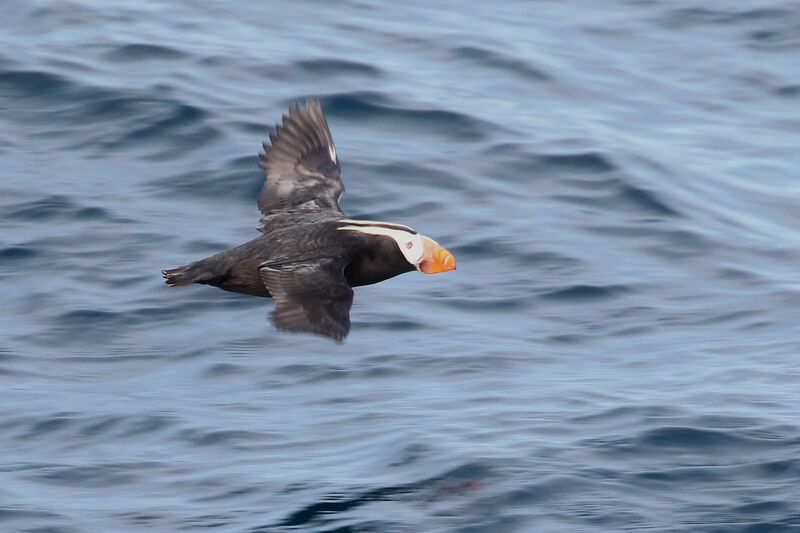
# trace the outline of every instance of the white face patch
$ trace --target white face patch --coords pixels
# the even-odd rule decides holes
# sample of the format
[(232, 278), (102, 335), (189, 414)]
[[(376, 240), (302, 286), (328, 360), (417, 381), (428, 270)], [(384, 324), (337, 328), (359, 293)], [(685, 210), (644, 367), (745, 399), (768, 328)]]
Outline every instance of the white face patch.
[[(379, 226), (363, 225), (352, 225), (337, 228), (340, 230), (350, 230), (375, 235), (384, 235), (393, 238), (407, 261), (415, 267), (421, 263), (423, 256), (423, 243), (420, 235), (404, 229), (397, 229)], [(351, 221), (362, 223), (366, 221)], [(350, 222), (348, 219), (343, 222)]]

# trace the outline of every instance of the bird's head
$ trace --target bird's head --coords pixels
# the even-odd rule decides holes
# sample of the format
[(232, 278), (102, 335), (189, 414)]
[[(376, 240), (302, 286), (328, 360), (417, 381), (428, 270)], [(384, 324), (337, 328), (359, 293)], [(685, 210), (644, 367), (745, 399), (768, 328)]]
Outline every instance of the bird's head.
[(414, 266), (420, 271), (427, 274), (432, 274), (450, 271), (456, 269), (456, 264), (453, 254), (429, 237), (420, 235), (420, 239), (422, 243), (422, 248), (423, 252), (421, 260)]
[(428, 274), (432, 274), (456, 270), (456, 263), (452, 253), (427, 236), (421, 235), (409, 227), (398, 224), (372, 221), (366, 221), (344, 220), (348, 225), (338, 228), (344, 230), (350, 230), (372, 235), (380, 235), (392, 238), (395, 242), (406, 261), (418, 271)]

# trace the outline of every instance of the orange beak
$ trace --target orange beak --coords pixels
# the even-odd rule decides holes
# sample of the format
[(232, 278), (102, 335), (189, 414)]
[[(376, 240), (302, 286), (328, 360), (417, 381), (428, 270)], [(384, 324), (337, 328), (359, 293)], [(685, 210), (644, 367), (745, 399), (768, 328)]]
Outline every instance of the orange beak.
[(427, 274), (432, 274), (450, 271), (456, 269), (456, 264), (453, 254), (431, 239), (423, 236), (423, 259), (419, 266), (420, 271)]

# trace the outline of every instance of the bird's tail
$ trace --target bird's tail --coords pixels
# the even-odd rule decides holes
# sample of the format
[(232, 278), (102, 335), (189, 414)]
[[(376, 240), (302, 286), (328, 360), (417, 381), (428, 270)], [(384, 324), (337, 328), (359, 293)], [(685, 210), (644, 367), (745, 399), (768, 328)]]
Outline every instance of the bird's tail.
[(188, 285), (193, 283), (206, 284), (217, 284), (225, 281), (229, 274), (230, 269), (234, 266), (238, 256), (225, 251), (189, 264), (170, 269), (162, 270), (162, 273), (168, 286), (179, 286)]
[(165, 279), (165, 283), (169, 286), (178, 286), (187, 285), (197, 281), (196, 277), (193, 272), (192, 265), (188, 265), (184, 266), (178, 267), (172, 269), (162, 270), (162, 274)]

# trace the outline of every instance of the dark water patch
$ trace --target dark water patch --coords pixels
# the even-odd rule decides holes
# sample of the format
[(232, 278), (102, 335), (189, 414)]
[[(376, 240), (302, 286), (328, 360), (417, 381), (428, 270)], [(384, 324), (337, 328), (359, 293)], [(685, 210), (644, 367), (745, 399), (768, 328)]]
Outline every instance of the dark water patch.
[(365, 92), (350, 92), (324, 96), (320, 98), (327, 115), (362, 121), (367, 120), (372, 124), (384, 125), (395, 130), (399, 128), (424, 134), (433, 134), (456, 141), (473, 142), (485, 139), (488, 133), (502, 129), (498, 126), (472, 117), (466, 114), (438, 109), (419, 109), (404, 107), (393, 103), (383, 96), (377, 96), (373, 93)]
[[(472, 462), (461, 465), (443, 473), (416, 482), (378, 487), (366, 490), (353, 489), (345, 492), (328, 494), (290, 514), (276, 526), (280, 527), (320, 527), (330, 523), (346, 513), (375, 502), (401, 501), (407, 499), (430, 501), (460, 497), (466, 493), (483, 488), (495, 476), (491, 468), (482, 462)], [(263, 526), (252, 531), (271, 531), (275, 526)]]
[(619, 190), (615, 198), (618, 203), (628, 205), (639, 210), (659, 216), (665, 216), (670, 217), (679, 216), (678, 212), (668, 206), (660, 200), (655, 192), (631, 185), (625, 184)]
[(745, 515), (772, 513), (776, 511), (782, 511), (788, 508), (787, 502), (771, 500), (772, 501), (762, 501), (740, 505), (733, 508), (732, 512)]
[(172, 416), (158, 415), (137, 415), (128, 419), (123, 423), (118, 437), (123, 438), (140, 437), (144, 435), (148, 435), (159, 432), (176, 424), (176, 420)]
[(491, 460), (474, 460), (459, 465), (449, 469), (442, 473), (424, 480), (420, 482), (420, 486), (438, 491), (444, 490), (446, 492), (458, 488), (468, 489), (473, 488), (477, 488), (479, 484), (487, 483), (496, 478), (497, 474), (495, 466)]
[(674, 259), (696, 256), (710, 255), (718, 246), (710, 240), (705, 238), (700, 235), (687, 230), (674, 230), (658, 231), (657, 235), (665, 243), (660, 245), (647, 247), (646, 250), (653, 255)]
[(557, 501), (576, 492), (580, 492), (588, 488), (586, 481), (573, 476), (556, 476), (525, 487), (513, 489), (506, 492), (499, 496), (500, 502), (495, 502), (493, 505), (521, 507), (520, 506), (536, 505), (546, 502)]
[(80, 220), (107, 220), (112, 218), (112, 214), (107, 210), (103, 208), (97, 207), (85, 207), (87, 208), (82, 208), (76, 211), (73, 218)]
[(138, 44), (129, 44), (117, 47), (105, 54), (106, 59), (116, 62), (128, 62), (158, 60), (177, 60), (186, 58), (189, 55), (180, 50), (162, 45), (146, 44), (136, 43)]
[(117, 515), (121, 520), (138, 528), (152, 526), (156, 526), (167, 517), (162, 515), (153, 513), (135, 512), (137, 513), (121, 513)]
[(198, 60), (197, 64), (202, 66), (216, 68), (222, 68), (231, 63), (231, 58), (226, 55), (206, 55)]
[(236, 513), (216, 513), (212, 514), (203, 514), (185, 519), (183, 524), (180, 529), (192, 531), (196, 531), (200, 528), (211, 530), (222, 527), (229, 526), (233, 523), (238, 516)]
[(730, 482), (736, 474), (723, 467), (709, 466), (711, 467), (688, 467), (638, 473), (636, 477), (646, 481), (652, 481), (666, 483), (692, 484), (715, 483), (723, 483)]
[[(21, 126), (39, 125), (34, 135), (38, 143), (61, 141), (70, 151), (91, 150), (96, 157), (98, 147), (107, 148), (114, 145), (115, 140), (128, 135), (135, 125), (168, 115), (171, 101), (154, 90), (136, 91), (129, 89), (108, 88), (72, 80), (51, 74), (26, 73), (7, 78), (0, 74), (0, 99), (4, 92), (14, 97), (14, 92), (25, 92), (24, 96), (15, 96), (15, 105), (10, 106), (9, 116), (12, 122)], [(69, 131), (70, 135), (64, 135), (64, 131)]]
[(156, 323), (167, 323), (174, 319), (178, 312), (185, 309), (179, 302), (173, 306), (165, 307), (142, 307), (132, 310), (124, 312), (123, 321), (131, 326), (138, 325), (144, 325)]
[[(113, 415), (104, 415), (93, 417), (88, 420), (80, 420), (75, 413), (49, 415), (39, 420), (16, 420), (15, 424), (20, 427), (21, 431), (15, 438), (26, 441), (31, 441), (35, 439), (56, 440), (66, 444), (71, 438), (76, 446), (81, 446), (87, 437), (102, 437), (107, 440), (124, 439), (152, 434), (172, 426), (175, 422), (172, 418), (160, 415), (137, 415), (133, 416)], [(58, 433), (57, 439), (51, 435)]]
[(612, 299), (632, 291), (632, 287), (624, 285), (614, 285), (602, 286), (578, 284), (568, 287), (543, 293), (539, 297), (553, 300), (566, 301), (594, 301)]
[(511, 143), (505, 142), (494, 144), (480, 151), (480, 158), (476, 161), (486, 173), (493, 176), (497, 174), (498, 169), (502, 169), (502, 176), (503, 181), (519, 182), (529, 184), (534, 179), (542, 179), (547, 177), (567, 175), (571, 180), (577, 175), (604, 175), (619, 170), (617, 165), (607, 156), (596, 151), (586, 150), (565, 154), (542, 154), (537, 152), (538, 148), (526, 143)]
[(391, 163), (372, 166), (368, 166), (364, 171), (379, 179), (386, 179), (390, 177), (397, 178), (396, 182), (403, 183), (408, 183), (424, 185), (440, 189), (455, 190), (461, 190), (461, 179), (455, 174), (415, 163), (406, 161), (396, 161)]
[(403, 447), (402, 449), (394, 451), (390, 455), (386, 462), (387, 465), (393, 467), (400, 467), (417, 463), (425, 459), (431, 455), (433, 451), (430, 447), (423, 444), (415, 443)]
[(620, 337), (639, 336), (649, 334), (656, 330), (655, 328), (642, 326), (633, 327), (623, 328), (618, 330), (612, 331), (609, 335), (616, 337)]
[(590, 337), (586, 335), (570, 334), (560, 334), (546, 337), (545, 341), (551, 343), (567, 345), (577, 345), (590, 340)]
[(49, 484), (81, 488), (102, 488), (119, 487), (136, 483), (142, 473), (143, 465), (133, 463), (131, 464), (114, 464), (78, 466), (46, 467), (33, 476), (35, 480)]
[(206, 377), (213, 378), (237, 375), (247, 371), (241, 366), (228, 363), (218, 363), (210, 365), (204, 370), (204, 374)]
[(382, 76), (382, 71), (378, 68), (372, 65), (365, 63), (347, 60), (327, 58), (322, 58), (318, 59), (307, 59), (293, 62), (297, 68), (307, 71), (315, 75), (324, 76), (342, 75), (351, 76), (363, 76), (373, 78), (378, 78)]
[[(590, 226), (582, 226), (580, 230), (601, 235), (624, 239), (640, 239), (647, 243), (642, 250), (649, 254), (670, 259), (685, 258), (695, 256), (712, 255), (719, 247), (715, 242), (689, 230), (679, 229), (661, 225), (659, 221), (639, 221), (641, 223), (609, 226), (605, 224), (594, 224)], [(654, 245), (650, 244), (654, 239), (658, 243)], [(649, 222), (659, 222), (654, 224)]]
[(674, 29), (698, 25), (728, 25), (767, 20), (781, 21), (792, 15), (792, 10), (777, 8), (762, 8), (738, 10), (734, 9), (724, 10), (696, 7), (698, 8), (683, 8), (673, 9), (657, 20), (663, 25)]
[(7, 212), (6, 217), (11, 219), (24, 220), (46, 220), (71, 217), (80, 209), (76, 203), (67, 197), (62, 195), (52, 195), (36, 200), (23, 203)]
[(56, 526), (48, 526), (36, 527), (29, 529), (22, 530), (22, 533), (75, 533), (79, 531), (79, 530), (66, 526), (58, 525)]
[(49, 434), (60, 431), (72, 427), (75, 423), (74, 414), (68, 413), (50, 415), (43, 419), (28, 422), (26, 430), (23, 434), (17, 436), (18, 439), (26, 440), (42, 438), (47, 438)]
[[(372, 117), (374, 113), (385, 109), (394, 104), (393, 98), (389, 95), (383, 92), (375, 91), (351, 91), (346, 93), (334, 94), (329, 94), (325, 96), (318, 96), (327, 116), (336, 115), (341, 116), (344, 118), (353, 118), (362, 119)], [(295, 100), (285, 101), (285, 107), (292, 106)]]
[(63, 77), (48, 72), (32, 71), (7, 71), (0, 74), (0, 97), (24, 99), (48, 97), (58, 93), (63, 93), (73, 89), (75, 85)]
[[(122, 314), (118, 312), (95, 309), (78, 309), (70, 311), (64, 312), (56, 317), (56, 324), (58, 328), (71, 329), (76, 333), (86, 328), (88, 334), (91, 335), (105, 329), (124, 325)], [(89, 333), (87, 329), (95, 329), (96, 331)]]
[(218, 129), (206, 124), (209, 115), (207, 111), (192, 105), (176, 102), (163, 102), (165, 109), (160, 113), (141, 120), (142, 126), (132, 128), (120, 137), (103, 142), (103, 146), (107, 149), (115, 149), (123, 147), (151, 146), (155, 145), (165, 148), (152, 158), (158, 160), (164, 160), (183, 159), (185, 150), (194, 150), (215, 140), (221, 135)]
[(320, 530), (320, 533), (362, 533), (366, 532), (399, 533), (411, 533), (415, 530), (403, 522), (392, 522), (385, 520), (365, 520), (363, 521), (354, 521), (351, 525), (347, 525), (330, 529)]
[(100, 98), (83, 102), (79, 107), (74, 110), (75, 114), (80, 114), (84, 120), (94, 121), (115, 120), (144, 117), (156, 112), (159, 105), (152, 96), (142, 95), (125, 94), (120, 91), (114, 91)]
[(754, 469), (758, 471), (757, 475), (769, 476), (770, 478), (787, 479), (796, 479), (800, 474), (800, 459), (795, 458), (791, 459), (768, 461), (754, 465)]
[(26, 246), (12, 246), (10, 247), (0, 249), (0, 264), (7, 263), (9, 264), (36, 258), (41, 255), (40, 251)]
[[(0, 525), (4, 531), (26, 533), (78, 533), (79, 530), (65, 525), (64, 524), (69, 521), (68, 515), (61, 515), (51, 512), (20, 505), (10, 505), (6, 507), (0, 507)], [(31, 524), (48, 524), (46, 525), (34, 526)]]
[(214, 430), (210, 431), (195, 429), (188, 429), (181, 431), (176, 438), (196, 446), (227, 446), (240, 447), (262, 442), (267, 438), (267, 435), (259, 432), (240, 430)]
[(84, 58), (77, 58), (73, 59), (50, 59), (45, 63), (54, 70), (60, 72), (70, 72), (71, 75), (75, 75), (79, 73), (94, 74), (98, 74), (98, 69), (86, 62), (82, 60)]
[(457, 298), (451, 297), (443, 301), (437, 301), (437, 303), (450, 308), (458, 308), (472, 311), (477, 310), (485, 312), (499, 312), (514, 311), (522, 309), (531, 305), (531, 299), (523, 297), (487, 298), (474, 297), (472, 298)]
[(763, 278), (756, 273), (737, 267), (731, 267), (727, 266), (716, 269), (716, 275), (719, 279), (735, 281), (739, 283), (751, 286), (762, 285), (763, 283)]
[(31, 372), (27, 372), (14, 369), (2, 366), (0, 366), (0, 376), (29, 379), (38, 375)]
[(751, 449), (757, 442), (753, 440), (738, 436), (735, 432), (686, 427), (663, 427), (645, 431), (638, 436), (628, 437), (609, 437), (595, 438), (585, 441), (585, 445), (607, 455), (619, 457), (634, 457), (657, 456), (668, 452), (673, 458), (679, 455), (700, 456), (710, 453), (720, 454), (735, 453), (740, 453), (744, 450)]
[(92, 21), (97, 19), (98, 12), (76, 1), (51, 2), (41, 6), (30, 6), (27, 12), (26, 20), (35, 32), (44, 29), (39, 25), (44, 24), (46, 28), (69, 26), (77, 28), (84, 27)]
[(373, 318), (368, 321), (353, 321), (353, 328), (364, 329), (373, 329), (387, 331), (409, 331), (425, 329), (427, 326), (424, 324), (416, 321), (404, 319), (400, 319), (382, 320)]
[[(19, 203), (9, 211), (7, 217), (13, 220), (38, 222), (67, 221), (107, 221), (122, 222), (122, 219), (116, 219), (114, 214), (105, 208), (94, 206), (82, 206), (74, 200), (62, 195), (52, 195), (33, 200)], [(52, 241), (35, 241), (37, 251), (51, 248)]]
[[(798, 30), (800, 30), (800, 24), (796, 23), (789, 25), (784, 24), (783, 27), (755, 30), (747, 33), (747, 38), (751, 48), (762, 51), (781, 52), (795, 50), (800, 47), (800, 36), (798, 36)], [(797, 20), (797, 14), (794, 19)]]
[(598, 423), (610, 422), (617, 423), (621, 422), (630, 423), (636, 423), (646, 420), (661, 420), (678, 416), (680, 412), (673, 408), (661, 405), (652, 405), (650, 406), (629, 406), (617, 407), (586, 415), (581, 415), (571, 419), (572, 422), (580, 424), (594, 425)]
[(249, 121), (237, 120), (228, 121), (228, 126), (237, 130), (238, 131), (256, 139), (263, 138), (265, 141), (268, 137), (269, 131), (263, 122)]
[(695, 322), (700, 325), (705, 324), (715, 324), (733, 322), (739, 322), (745, 319), (755, 318), (760, 316), (760, 312), (752, 310), (741, 310), (739, 311), (735, 311), (725, 312), (706, 317)]
[(552, 78), (544, 72), (529, 65), (526, 61), (509, 56), (504, 54), (473, 46), (462, 46), (452, 50), (452, 55), (458, 59), (463, 59), (472, 62), (480, 68), (498, 70), (520, 77), (529, 81), (539, 82), (544, 81), (548, 81)]
[(217, 501), (236, 500), (243, 497), (259, 493), (264, 491), (263, 486), (247, 486), (245, 487), (240, 487), (224, 490), (224, 491), (214, 495), (197, 498), (193, 501), (202, 502), (210, 502)]
[(774, 90), (774, 94), (781, 97), (790, 98), (796, 98), (800, 97), (800, 84), (798, 85), (787, 85), (779, 87)]
[(9, 349), (4, 347), (0, 347), (0, 361), (14, 361), (22, 359), (24, 357), (21, 355), (16, 353), (12, 353)]
[(408, 373), (407, 369), (396, 366), (373, 366), (358, 372), (358, 378), (367, 380), (378, 379), (389, 379), (398, 377)]
[(585, 152), (587, 153), (548, 155), (543, 155), (537, 156), (539, 163), (546, 167), (557, 169), (563, 169), (596, 173), (607, 172), (611, 172), (617, 168), (607, 157), (595, 152)]
[(126, 417), (117, 415), (105, 415), (97, 418), (87, 423), (81, 427), (80, 432), (83, 436), (92, 437), (104, 435), (116, 429), (125, 422)]
[(754, 331), (770, 328), (775, 326), (775, 323), (770, 321), (757, 321), (752, 323), (741, 325), (738, 329), (745, 332)]
[[(307, 58), (293, 61), (289, 63), (284, 62), (267, 64), (261, 62), (248, 66), (247, 70), (254, 73), (267, 83), (274, 84), (276, 80), (301, 84), (308, 84), (319, 87), (326, 80), (337, 86), (338, 79), (369, 81), (370, 82), (384, 78), (384, 72), (378, 67), (367, 63), (346, 59), (324, 58)], [(203, 65), (217, 70), (224, 69), (230, 65), (230, 57), (207, 58), (202, 61)], [(288, 105), (296, 101), (301, 102), (306, 99), (302, 94), (298, 94)]]
[(604, 184), (605, 188), (611, 190), (610, 194), (602, 195), (588, 195), (560, 194), (550, 197), (554, 200), (607, 211), (631, 211), (658, 217), (676, 217), (680, 214), (660, 200), (654, 192), (628, 184), (622, 183), (618, 180), (609, 180)]
[(258, 159), (255, 155), (241, 157), (227, 160), (222, 168), (206, 169), (194, 169), (190, 171), (149, 182), (147, 185), (157, 190), (164, 190), (179, 197), (185, 195), (216, 199), (231, 199), (254, 204), (264, 182), (264, 174), (257, 164)]
[[(344, 495), (330, 495), (291, 514), (278, 525), (282, 527), (293, 527), (310, 525), (318, 522), (325, 523), (330, 521), (332, 517), (373, 502), (390, 501), (411, 493), (414, 489), (413, 485), (407, 486), (389, 486), (366, 491), (349, 498)], [(268, 531), (268, 529), (257, 528), (252, 531)]]
[(746, 448), (754, 444), (755, 440), (729, 430), (713, 430), (695, 427), (686, 427), (676, 426), (657, 428), (646, 432), (637, 439), (638, 444), (642, 446), (663, 449), (663, 448), (690, 450), (713, 448), (724, 449), (734, 449), (738, 447)]
[(0, 522), (7, 521), (13, 521), (23, 519), (53, 519), (62, 518), (58, 515), (50, 512), (38, 510), (27, 509), (16, 507), (0, 507)]
[(732, 25), (753, 27), (744, 35), (749, 47), (764, 51), (787, 51), (797, 49), (800, 45), (800, 40), (797, 36), (798, 26), (796, 22), (798, 13), (796, 8), (789, 9), (777, 8), (761, 8), (745, 10), (720, 10), (701, 8), (689, 8), (672, 10), (658, 19), (659, 23), (665, 27), (680, 30), (691, 28), (697, 31), (702, 31), (702, 26), (723, 26)]

